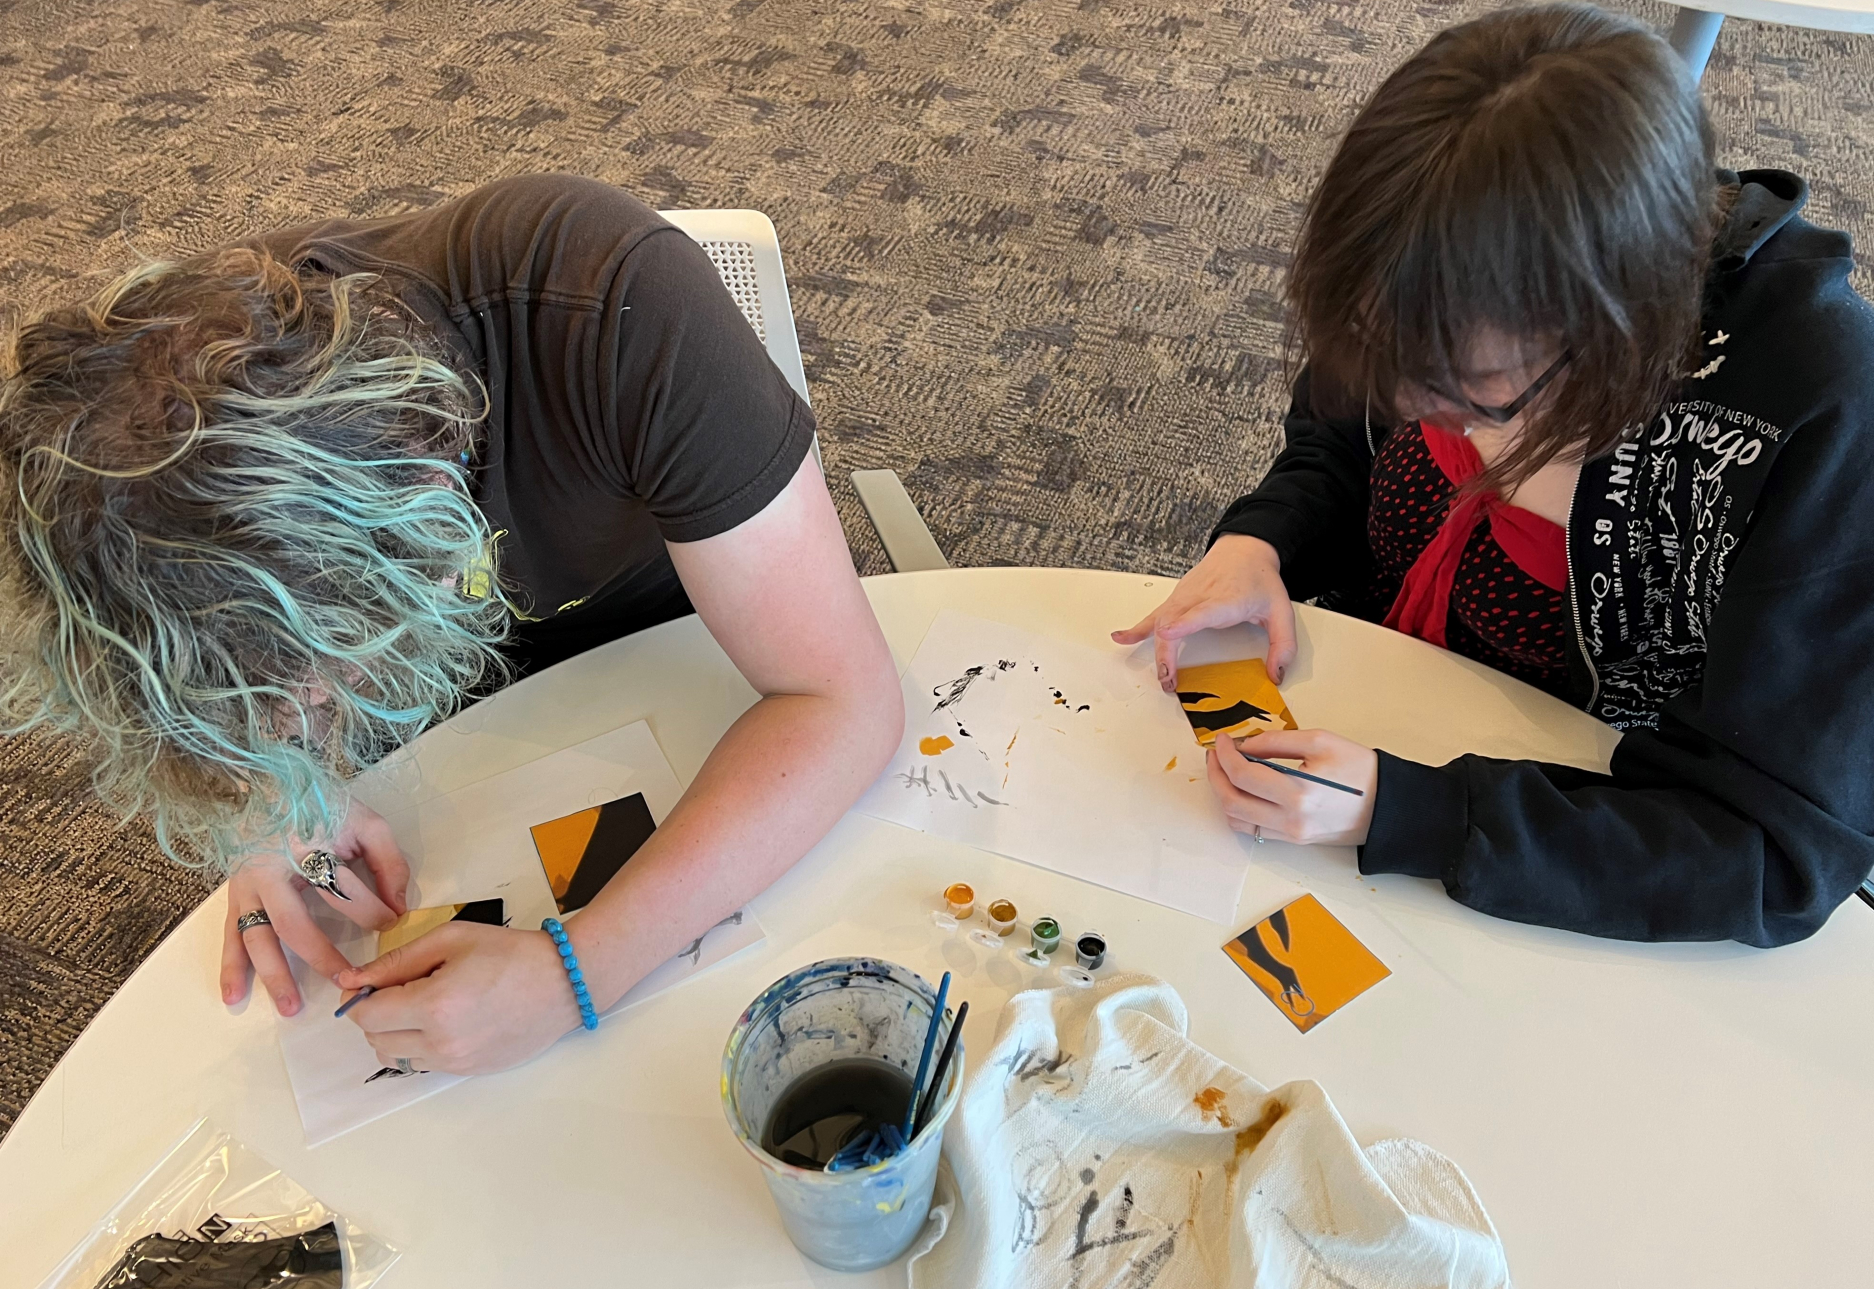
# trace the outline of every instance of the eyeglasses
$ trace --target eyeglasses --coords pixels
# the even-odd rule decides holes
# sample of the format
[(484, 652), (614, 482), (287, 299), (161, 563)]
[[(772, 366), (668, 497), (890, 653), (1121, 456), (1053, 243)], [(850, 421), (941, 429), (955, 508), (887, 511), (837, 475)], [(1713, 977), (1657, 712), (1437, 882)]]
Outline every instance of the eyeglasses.
[(1455, 396), (1433, 387), (1430, 392), (1454, 407), (1495, 424), (1504, 424), (1515, 418), (1523, 410), (1562, 372), (1572, 359), (1572, 352), (1564, 351), (1534, 382), (1510, 403), (1500, 406), (1481, 405), (1461, 396)]

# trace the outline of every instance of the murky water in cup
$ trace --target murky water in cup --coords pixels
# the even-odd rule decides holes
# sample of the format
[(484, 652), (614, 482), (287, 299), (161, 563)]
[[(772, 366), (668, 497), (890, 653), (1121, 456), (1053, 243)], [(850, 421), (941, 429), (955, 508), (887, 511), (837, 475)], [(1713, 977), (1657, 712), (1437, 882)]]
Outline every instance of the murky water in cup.
[[(936, 998), (934, 986), (906, 968), (875, 958), (842, 958), (813, 963), (775, 982), (750, 1004), (730, 1034), (723, 1058), (722, 1093), (726, 1116), (743, 1144), (758, 1161), (789, 1237), (804, 1254), (832, 1270), (869, 1270), (898, 1258), (924, 1226), (939, 1159), (942, 1131), (959, 1098), (965, 1058), (961, 1038), (926, 1125), (906, 1150), (872, 1167), (833, 1173), (793, 1166), (771, 1155), (761, 1146), (775, 1106), (803, 1075), (833, 1062), (872, 1057), (915, 1075)], [(954, 1014), (948, 1011), (937, 1040), (940, 1048)]]

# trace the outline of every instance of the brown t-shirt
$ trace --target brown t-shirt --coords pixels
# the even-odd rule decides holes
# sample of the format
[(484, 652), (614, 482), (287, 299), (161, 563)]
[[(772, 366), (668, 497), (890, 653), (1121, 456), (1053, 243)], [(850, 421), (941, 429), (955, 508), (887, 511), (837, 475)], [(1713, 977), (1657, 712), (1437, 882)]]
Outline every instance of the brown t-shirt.
[(471, 469), (475, 496), (494, 530), (497, 574), (526, 619), (556, 619), (578, 634), (581, 605), (609, 620), (601, 638), (650, 625), (688, 609), (664, 543), (695, 541), (731, 530), (763, 509), (789, 483), (813, 441), (814, 419), (771, 361), (700, 246), (627, 193), (592, 179), (554, 174), (502, 179), (433, 209), (376, 220), (327, 219), (256, 239), (283, 262), (340, 273), (375, 272), (443, 339), (460, 370), (480, 376), (490, 397), (484, 434)]

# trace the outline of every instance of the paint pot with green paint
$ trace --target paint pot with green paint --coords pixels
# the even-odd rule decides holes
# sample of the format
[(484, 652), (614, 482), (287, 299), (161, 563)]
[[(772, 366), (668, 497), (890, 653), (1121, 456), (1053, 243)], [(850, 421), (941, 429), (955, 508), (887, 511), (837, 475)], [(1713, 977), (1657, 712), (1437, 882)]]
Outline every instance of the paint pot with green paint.
[(1052, 955), (1058, 948), (1061, 941), (1061, 930), (1057, 921), (1050, 917), (1040, 917), (1031, 925), (1031, 942), (1034, 949), (1042, 953)]
[[(923, 1127), (903, 1151), (868, 1167), (832, 1173), (779, 1158), (767, 1148), (774, 1136), (793, 1127), (772, 1123), (778, 1109), (800, 1099), (804, 1083), (835, 1064), (857, 1069), (878, 1064), (894, 1067), (908, 1083), (921, 1055), (936, 1000), (936, 988), (910, 969), (875, 958), (839, 958), (817, 962), (777, 980), (751, 1003), (732, 1030), (723, 1057), (720, 1086), (726, 1116), (742, 1144), (759, 1163), (785, 1229), (797, 1247), (816, 1262), (837, 1271), (864, 1271), (899, 1258), (925, 1226), (946, 1122), (957, 1105), (963, 1080), (963, 1045), (961, 1040)], [(955, 1015), (948, 1009), (936, 1037), (941, 1046)]]

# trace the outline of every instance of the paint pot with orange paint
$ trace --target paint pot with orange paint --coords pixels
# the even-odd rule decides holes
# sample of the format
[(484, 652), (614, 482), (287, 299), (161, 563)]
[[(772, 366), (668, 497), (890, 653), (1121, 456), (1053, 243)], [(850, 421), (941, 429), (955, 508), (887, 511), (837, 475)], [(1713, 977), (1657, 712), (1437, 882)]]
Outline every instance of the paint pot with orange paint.
[(969, 918), (974, 910), (975, 893), (969, 883), (957, 882), (948, 887), (944, 892), (947, 911), (953, 917), (960, 920)]
[(992, 902), (985, 911), (986, 918), (990, 927), (998, 936), (1006, 937), (1014, 930), (1018, 916), (1017, 908), (1012, 902), (1005, 899), (999, 899)]

